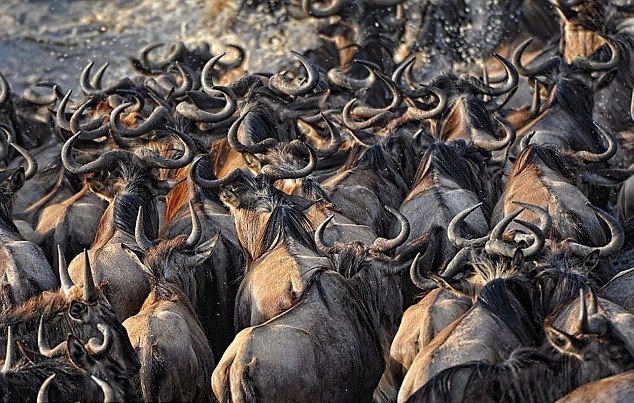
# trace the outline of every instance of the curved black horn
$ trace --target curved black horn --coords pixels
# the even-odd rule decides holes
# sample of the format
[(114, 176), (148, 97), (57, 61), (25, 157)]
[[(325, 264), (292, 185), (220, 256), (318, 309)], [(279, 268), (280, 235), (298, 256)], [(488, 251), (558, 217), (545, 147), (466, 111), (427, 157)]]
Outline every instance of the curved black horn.
[(161, 123), (165, 122), (169, 114), (168, 110), (164, 107), (160, 106), (153, 110), (149, 117), (141, 124), (133, 128), (129, 128), (122, 125), (119, 116), (126, 109), (134, 104), (130, 102), (126, 102), (113, 109), (110, 115), (110, 120), (109, 125), (111, 130), (120, 136), (127, 137), (137, 137), (148, 133)]
[(240, 116), (232, 125), (227, 135), (227, 140), (230, 147), (237, 151), (241, 153), (246, 152), (253, 154), (262, 153), (266, 151), (278, 143), (274, 138), (268, 138), (256, 144), (252, 145), (246, 145), (241, 143), (238, 138), (238, 130), (243, 120), (247, 117), (249, 112), (248, 111)]
[(332, 16), (337, 14), (343, 7), (347, 2), (347, 0), (332, 0), (332, 2), (326, 6), (319, 7), (314, 4), (314, 0), (302, 0), (302, 7), (304, 11), (311, 16), (317, 18), (324, 18)]
[(201, 238), (202, 234), (201, 222), (197, 214), (192, 201), (189, 201), (189, 207), (192, 224), (192, 228), (190, 234), (186, 240), (185, 249), (190, 250), (194, 249), (198, 244)]
[(568, 245), (573, 254), (580, 256), (584, 256), (598, 249), (600, 258), (612, 255), (618, 252), (623, 246), (625, 239), (625, 234), (623, 229), (616, 219), (606, 212), (590, 203), (585, 204), (596, 212), (594, 213), (599, 216), (607, 225), (610, 230), (611, 236), (609, 243), (604, 246), (598, 247), (593, 247), (580, 244), (573, 242), (568, 242)]
[(384, 206), (388, 211), (398, 219), (401, 228), (399, 233), (396, 237), (392, 239), (388, 239), (380, 237), (375, 240), (372, 247), (375, 251), (382, 252), (387, 252), (401, 245), (408, 239), (410, 231), (410, 225), (406, 217), (397, 210), (389, 206)]
[(450, 278), (455, 276), (463, 271), (465, 267), (464, 263), (470, 260), (472, 248), (468, 247), (464, 248), (459, 250), (458, 252), (447, 265), (442, 273), (443, 277)]
[(483, 83), (483, 82), (476, 78), (471, 76), (464, 76), (460, 78), (472, 85), (476, 89), (483, 94), (493, 96), (501, 95), (509, 92), (517, 87), (519, 77), (517, 71), (511, 63), (503, 57), (495, 53), (493, 55), (503, 66), (506, 72), (506, 79), (504, 83), (498, 87), (492, 87)]
[(526, 209), (522, 208), (518, 209), (512, 213), (507, 215), (492, 229), (489, 240), (485, 243), (485, 251), (491, 255), (499, 255), (509, 257), (513, 257), (516, 248), (511, 245), (506, 243), (502, 240), (504, 232), (508, 226), (519, 215)]
[(448, 99), (446, 93), (440, 89), (432, 86), (425, 86), (424, 88), (432, 92), (438, 99), (438, 103), (435, 107), (430, 110), (424, 110), (417, 108), (414, 106), (409, 105), (407, 110), (406, 115), (411, 119), (419, 121), (435, 117), (443, 113), (447, 106), (447, 101)]
[(93, 140), (106, 135), (109, 129), (109, 124), (104, 122), (105, 115), (90, 122), (82, 127), (79, 123), (79, 121), (85, 110), (89, 107), (99, 102), (99, 97), (89, 99), (81, 105), (79, 107), (72, 115), (69, 123), (70, 129), (73, 133), (83, 132), (85, 138)]
[(9, 143), (12, 141), (8, 140), (12, 137), (15, 138), (15, 136), (11, 134), (12, 129), (10, 127), (0, 123), (0, 132), (5, 134), (0, 136), (0, 161), (4, 161), (7, 157), (9, 152)]
[(556, 66), (561, 62), (561, 58), (557, 56), (552, 57), (538, 65), (532, 67), (524, 66), (521, 61), (522, 55), (526, 48), (529, 46), (533, 39), (529, 38), (517, 47), (513, 53), (512, 58), (514, 64), (517, 70), (522, 76), (527, 77), (533, 77), (544, 73)]
[(12, 366), (13, 366), (16, 358), (15, 355), (15, 347), (13, 337), (13, 331), (11, 326), (7, 326), (7, 343), (6, 347), (5, 360), (0, 372), (4, 374), (10, 371)]
[(183, 146), (183, 153), (181, 157), (174, 159), (165, 158), (155, 151), (145, 148), (141, 150), (140, 158), (147, 164), (158, 168), (171, 169), (178, 169), (187, 166), (194, 158), (196, 151), (196, 147), (190, 136), (172, 127), (168, 126), (167, 129), (177, 137)]
[(140, 206), (137, 216), (135, 227), (135, 239), (138, 245), (144, 253), (148, 251), (148, 250), (154, 246), (154, 242), (149, 239), (146, 234), (144, 229), (143, 210), (143, 206)]
[(48, 389), (53, 380), (56, 376), (56, 374), (53, 374), (46, 378), (46, 379), (39, 388), (37, 398), (37, 403), (48, 403), (49, 401), (48, 393)]
[(595, 122), (594, 124), (597, 129), (597, 131), (604, 139), (605, 137), (608, 146), (605, 152), (599, 153), (593, 153), (589, 151), (584, 150), (575, 152), (574, 155), (582, 159), (587, 162), (601, 162), (606, 161), (616, 154), (618, 146), (617, 142), (615, 141), (614, 136), (610, 131), (606, 130), (597, 123)]
[(467, 216), (483, 205), (482, 201), (474, 206), (465, 209), (452, 218), (447, 228), (447, 236), (451, 243), (459, 249), (468, 246), (483, 246), (489, 238), (489, 235), (474, 239), (464, 239), (460, 232), (460, 228)]
[(525, 259), (529, 259), (534, 257), (538, 255), (543, 249), (545, 245), (545, 236), (541, 229), (535, 224), (518, 219), (513, 220), (522, 225), (528, 229), (532, 233), (533, 237), (533, 243), (528, 247), (522, 249), (523, 254)]
[(2, 73), (0, 73), (0, 105), (4, 104), (9, 98), (11, 91), (10, 85)]
[(64, 341), (51, 350), (51, 348), (44, 334), (43, 316), (41, 316), (39, 321), (37, 337), (38, 350), (39, 354), (44, 356), (48, 358), (52, 358), (57, 357), (62, 355), (66, 352), (67, 346), (66, 340)]
[(94, 282), (93, 275), (90, 263), (89, 255), (87, 249), (84, 249), (84, 286), (83, 299), (88, 303), (93, 303), (97, 302), (98, 298), (98, 294), (97, 289)]
[(38, 164), (36, 160), (29, 154), (27, 150), (20, 146), (14, 143), (9, 144), (20, 153), (24, 157), (27, 164), (25, 175), (25, 180), (31, 179), (37, 172), (38, 168)]
[(620, 51), (617, 46), (615, 42), (608, 38), (604, 38), (611, 51), (611, 57), (609, 61), (605, 62), (601, 62), (595, 61), (585, 57), (581, 57), (577, 56), (572, 62), (572, 66), (573, 65), (587, 71), (604, 71), (616, 68), (620, 60)]
[(80, 75), (80, 85), (85, 95), (90, 95), (95, 93), (101, 91), (101, 88), (95, 88), (94, 82), (100, 83), (103, 73), (108, 66), (108, 62), (100, 68), (96, 76), (96, 80), (91, 80), (90, 77), (91, 70), (94, 64), (95, 63), (91, 61), (85, 66)]
[(217, 64), (220, 59), (226, 55), (226, 51), (208, 60), (203, 69), (200, 76), (201, 86), (204, 92), (208, 94), (213, 94), (214, 92), (213, 74), (212, 73), (216, 64)]
[(315, 169), (317, 165), (318, 159), (316, 152), (313, 147), (306, 143), (302, 143), (298, 140), (294, 140), (291, 144), (295, 144), (300, 143), (304, 145), (308, 152), (309, 156), (309, 162), (305, 167), (298, 169), (287, 169), (269, 164), (262, 167), (261, 174), (268, 177), (273, 181), (283, 179), (294, 179), (303, 178), (311, 174)]
[(275, 74), (269, 78), (269, 86), (284, 94), (292, 96), (298, 96), (307, 94), (315, 88), (319, 80), (319, 71), (312, 61), (300, 53), (291, 50), (291, 53), (299, 60), (306, 70), (307, 76), (304, 82), (299, 85), (294, 85), (281, 74)]
[(91, 338), (88, 342), (86, 346), (91, 354), (95, 356), (100, 356), (104, 355), (108, 353), (112, 344), (113, 336), (111, 328), (107, 325), (101, 323), (97, 323), (97, 328), (102, 334), (102, 340), (100, 343), (97, 338)]
[(327, 76), (330, 82), (339, 87), (348, 89), (354, 91), (369, 88), (376, 82), (376, 75), (373, 70), (364, 65), (362, 65), (368, 72), (368, 76), (362, 79), (353, 78), (346, 74), (341, 70), (337, 68), (330, 69), (327, 74)]
[(91, 379), (100, 387), (104, 396), (104, 398), (102, 403), (112, 403), (116, 401), (115, 393), (114, 392), (111, 386), (105, 381), (93, 375), (90, 375)]
[(317, 155), (321, 157), (326, 157), (332, 155), (338, 151), (342, 143), (342, 139), (340, 130), (335, 126), (333, 122), (329, 119), (327, 117), (324, 113), (319, 113), (329, 129), (330, 139), (328, 146), (324, 149), (317, 149)]
[(199, 162), (204, 156), (201, 155), (196, 157), (190, 166), (188, 174), (188, 178), (193, 182), (205, 188), (212, 189), (217, 189), (226, 184), (233, 182), (243, 176), (243, 172), (240, 168), (236, 168), (229, 174), (223, 178), (219, 179), (211, 180), (205, 179), (198, 175), (197, 168)]
[(79, 164), (72, 156), (72, 149), (75, 142), (83, 132), (79, 131), (67, 140), (62, 148), (61, 157), (65, 168), (72, 173), (77, 174), (83, 174), (103, 170), (108, 170), (113, 168), (118, 163), (123, 160), (128, 160), (131, 154), (129, 151), (116, 149), (109, 151), (102, 155), (96, 160), (83, 165)]
[[(436, 248), (435, 245), (435, 241), (431, 238), (427, 248), (421, 260), (421, 256), (420, 253), (417, 254), (410, 267), (410, 277), (415, 286), (421, 290), (431, 290), (436, 288), (439, 286), (434, 281), (422, 275), (419, 270), (419, 265), (425, 267), (425, 271), (426, 273), (433, 263)], [(432, 236), (434, 236), (432, 231)]]
[(386, 111), (381, 112), (366, 120), (361, 122), (358, 122), (354, 120), (351, 114), (352, 109), (358, 98), (354, 98), (345, 105), (343, 109), (342, 114), (343, 123), (348, 127), (353, 130), (362, 130), (382, 124), (385, 120), (393, 115), (393, 113)]
[(69, 274), (66, 260), (64, 254), (60, 245), (58, 243), (57, 247), (58, 259), (58, 271), (60, 279), (61, 288), (65, 296), (68, 297), (70, 291), (74, 284)]
[(495, 151), (500, 150), (506, 147), (514, 142), (516, 138), (516, 131), (514, 127), (510, 122), (503, 118), (495, 116), (494, 118), (498, 124), (502, 126), (505, 134), (503, 138), (499, 140), (482, 140), (477, 138), (473, 140), (475, 146), (485, 151)]
[(327, 255), (332, 252), (332, 247), (328, 246), (325, 242), (324, 235), (324, 231), (326, 227), (334, 217), (334, 215), (330, 214), (317, 228), (314, 235), (314, 240), (318, 250)]
[(237, 108), (237, 98), (234, 92), (230, 88), (221, 86), (212, 86), (211, 90), (222, 93), (225, 99), (225, 105), (222, 110), (214, 113), (203, 110), (194, 104), (186, 101), (179, 103), (176, 107), (177, 112), (187, 118), (195, 121), (209, 123), (215, 123), (224, 121), (233, 115)]
[(66, 107), (72, 93), (72, 90), (69, 90), (66, 94), (61, 100), (56, 112), (56, 122), (58, 126), (62, 129), (67, 131), (71, 131), (70, 124), (66, 116)]

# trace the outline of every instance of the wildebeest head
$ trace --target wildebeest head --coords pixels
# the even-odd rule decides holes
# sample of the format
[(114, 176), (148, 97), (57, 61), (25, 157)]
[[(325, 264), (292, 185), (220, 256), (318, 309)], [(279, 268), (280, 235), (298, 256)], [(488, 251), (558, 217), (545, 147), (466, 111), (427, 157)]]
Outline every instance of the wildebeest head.
[(221, 190), (220, 195), (221, 200), (229, 209), (234, 219), (238, 237), (242, 246), (249, 254), (251, 258), (255, 259), (281, 242), (291, 238), (308, 248), (312, 250), (316, 250), (313, 240), (311, 225), (303, 210), (310, 205), (302, 198), (285, 195), (280, 191), (272, 187), (268, 178), (260, 176), (254, 178), (244, 175), (242, 180)]
[(188, 298), (191, 303), (195, 305), (197, 301), (196, 288), (194, 273), (195, 269), (211, 255), (220, 234), (205, 242), (200, 243), (202, 232), (201, 224), (193, 205), (190, 201), (189, 206), (192, 219), (192, 229), (189, 235), (180, 235), (172, 239), (160, 240), (151, 240), (145, 233), (142, 205), (139, 209), (135, 226), (135, 238), (141, 251), (130, 248), (124, 245), (123, 247), (133, 260), (137, 262), (149, 276), (151, 286), (157, 294), (158, 298), (168, 297), (173, 294), (174, 290), (164, 285), (168, 283), (173, 285)]
[(429, 145), (420, 161), (414, 180), (414, 186), (425, 185), (430, 186), (436, 184), (441, 186), (445, 185), (452, 188), (452, 184), (443, 182), (449, 181), (461, 188), (472, 192), (485, 203), (485, 217), (489, 217), (495, 203), (502, 191), (501, 170), (494, 166), (488, 164), (490, 156), (470, 146), (463, 140), (447, 142), (437, 142)]
[(38, 322), (42, 323), (40, 332), (46, 339), (58, 344), (69, 332), (87, 340), (91, 337), (100, 336), (99, 326), (103, 325), (107, 326), (112, 337), (111, 347), (109, 351), (110, 355), (121, 362), (130, 374), (136, 373), (140, 367), (132, 349), (125, 330), (117, 318), (110, 304), (100, 290), (95, 286), (87, 254), (85, 255), (86, 263), (84, 270), (84, 285), (75, 285), (69, 276), (68, 269), (63, 253), (58, 246), (58, 263), (61, 288), (55, 292), (47, 291), (26, 301), (20, 306), (7, 310), (0, 315), (0, 327), (12, 326), (18, 336), (29, 348), (34, 350), (37, 346)]
[(488, 105), (478, 96), (483, 94), (502, 95), (513, 92), (517, 87), (518, 73), (507, 60), (501, 58), (507, 71), (508, 81), (500, 88), (494, 88), (487, 86), (480, 81), (470, 76), (466, 76), (459, 79), (451, 74), (439, 76), (429, 84), (439, 88), (446, 93), (448, 98), (446, 111), (435, 121), (436, 129), (438, 139), (445, 141), (459, 139), (472, 142), (479, 148), (486, 151), (500, 150), (512, 143), (515, 138), (515, 130), (510, 123), (500, 118), (495, 118), (496, 123), (502, 127), (504, 134), (502, 139), (498, 139), (495, 124), (488, 109), (496, 109), (501, 106), (490, 100)]
[(547, 320), (544, 326), (545, 333), (551, 345), (561, 353), (580, 361), (579, 371), (583, 377), (591, 376), (595, 379), (630, 369), (634, 360), (634, 352), (629, 344), (623, 336), (603, 314), (599, 314), (596, 297), (587, 299), (584, 290), (580, 288), (580, 314), (575, 333), (571, 335), (555, 328)]
[(331, 247), (326, 245), (323, 235), (324, 230), (334, 216), (330, 215), (316, 230), (314, 237), (316, 245), (323, 253), (332, 256), (334, 269), (347, 278), (363, 300), (373, 316), (383, 313), (380, 318), (377, 316), (375, 323), (381, 323), (382, 327), (391, 337), (396, 333), (402, 312), (402, 295), (397, 281), (393, 276), (399, 273), (404, 267), (398, 258), (389, 257), (388, 253), (404, 243), (409, 236), (409, 224), (406, 218), (395, 209), (386, 206), (388, 211), (396, 217), (401, 227), (398, 235), (392, 239), (378, 238), (369, 246), (357, 241), (346, 243), (337, 242)]

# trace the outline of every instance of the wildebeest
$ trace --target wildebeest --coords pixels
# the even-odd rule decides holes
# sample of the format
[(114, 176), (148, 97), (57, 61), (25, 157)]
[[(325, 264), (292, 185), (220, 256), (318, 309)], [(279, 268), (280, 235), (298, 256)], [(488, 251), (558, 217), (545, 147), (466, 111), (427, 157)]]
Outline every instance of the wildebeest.
[[(401, 312), (401, 303), (396, 283), (390, 278), (398, 269), (393, 261), (376, 248), (353, 243), (336, 245), (328, 251), (337, 255), (324, 266), (314, 266), (308, 273), (307, 286), (296, 297), (291, 308), (262, 324), (245, 329), (240, 332), (219, 363), (212, 377), (212, 385), (216, 396), (221, 402), (268, 401), (331, 401), (370, 400), (383, 372), (387, 346), (395, 331)], [(315, 242), (325, 248), (322, 233), (326, 223), (321, 224), (315, 235)]]
[(474, 360), (483, 360), (489, 362), (495, 362), (519, 347), (535, 345), (537, 334), (532, 317), (531, 287), (519, 272), (523, 261), (504, 257), (496, 262), (485, 258), (478, 263), (494, 277), (502, 276), (489, 281), (481, 288), (473, 305), (467, 312), (438, 334), (430, 343), (426, 349), (418, 353), (406, 375), (398, 397), (399, 402), (408, 401), (415, 392), (431, 379), (445, 369)]
[(126, 319), (124, 324), (141, 363), (140, 376), (140, 386), (145, 401), (212, 401), (210, 379), (214, 364), (213, 353), (194, 309), (196, 301), (196, 287), (194, 273), (197, 266), (210, 256), (217, 240), (217, 236), (206, 242), (200, 243), (202, 233), (199, 220), (190, 202), (190, 212), (193, 222), (190, 236), (181, 235), (173, 239), (152, 242), (144, 233), (142, 207), (139, 208), (135, 234), (141, 253), (124, 245), (123, 247), (148, 275), (151, 290), (139, 313)]
[[(47, 291), (35, 296), (16, 307), (2, 311), (0, 315), (0, 328), (12, 327), (16, 338), (29, 350), (38, 351), (39, 338), (43, 337), (56, 346), (63, 342), (69, 333), (86, 340), (101, 336), (100, 325), (105, 325), (110, 329), (111, 337), (109, 354), (121, 364), (130, 377), (135, 376), (138, 371), (139, 365), (125, 330), (117, 318), (110, 304), (95, 286), (92, 278), (89, 263), (83, 268), (84, 277), (83, 286), (74, 284), (70, 278), (64, 256), (59, 254), (59, 274), (62, 286), (56, 291)], [(7, 340), (0, 337), (0, 346), (5, 347)]]
[[(4, 310), (13, 307), (46, 290), (53, 290), (59, 284), (50, 266), (40, 248), (35, 244), (23, 238), (13, 220), (13, 198), (15, 194), (23, 185), (28, 178), (32, 177), (37, 169), (36, 165), (25, 150), (15, 144), (11, 143), (14, 148), (24, 155), (29, 163), (27, 170), (22, 167), (11, 169), (5, 169), (0, 172), (0, 238), (2, 242), (0, 249), (0, 268), (2, 275), (0, 282), (0, 305)], [(3, 142), (5, 156), (7, 151), (8, 142)]]
[(455, 366), (440, 373), (415, 393), (407, 401), (411, 402), (470, 401), (517, 401), (540, 402), (552, 401), (566, 394), (578, 386), (590, 381), (631, 369), (634, 357), (632, 349), (605, 317), (599, 314), (590, 314), (585, 308), (585, 298), (582, 291), (580, 314), (575, 332), (570, 334), (556, 328), (546, 320), (544, 330), (548, 340), (547, 344), (539, 348), (518, 349), (502, 362), (494, 363), (482, 361)]
[[(587, 254), (592, 246), (600, 247), (601, 258), (618, 252), (623, 243), (623, 231), (615, 219), (591, 204), (575, 184), (577, 173), (582, 169), (575, 158), (550, 147), (531, 144), (522, 151), (515, 162), (508, 178), (504, 192), (495, 207), (491, 222), (497, 223), (505, 216), (521, 208), (520, 206), (510, 202), (522, 202), (538, 206), (547, 211), (552, 218), (551, 230), (545, 235), (554, 243), (565, 241), (582, 247), (573, 247), (576, 254)], [(534, 212), (524, 211), (517, 217), (536, 224), (540, 220)], [(613, 275), (606, 269), (596, 271), (597, 278), (604, 283)], [(606, 221), (610, 230), (611, 236), (608, 240), (599, 220)]]
[(327, 259), (321, 256), (314, 243), (311, 224), (299, 205), (294, 204), (293, 200), (271, 186), (267, 178), (243, 176), (242, 180), (235, 182), (220, 192), (221, 199), (233, 216), (238, 237), (241, 245), (247, 255), (247, 268), (236, 297), (235, 322), (236, 330), (262, 323), (284, 311), (292, 305), (294, 297), (304, 291), (307, 271), (327, 263)]

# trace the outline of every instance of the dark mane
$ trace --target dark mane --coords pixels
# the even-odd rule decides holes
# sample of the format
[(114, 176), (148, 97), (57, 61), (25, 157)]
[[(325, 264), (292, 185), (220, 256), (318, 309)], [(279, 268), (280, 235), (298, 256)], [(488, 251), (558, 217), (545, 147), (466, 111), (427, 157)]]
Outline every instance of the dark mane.
[(301, 180), (301, 196), (309, 200), (314, 201), (319, 201), (323, 202), (330, 203), (327, 193), (323, 190), (319, 183), (313, 178), (308, 177)]
[(148, 185), (153, 178), (150, 171), (135, 164), (126, 165), (122, 164), (120, 168), (123, 187), (118, 193), (113, 203), (113, 218), (115, 226), (130, 235), (134, 237), (136, 219), (140, 205), (143, 206), (144, 215), (143, 218), (146, 235), (151, 239), (156, 239), (158, 231), (158, 218), (156, 212), (155, 198), (152, 191)]
[[(591, 124), (592, 120), (593, 101), (594, 97), (591, 88), (582, 79), (572, 78), (572, 74), (587, 74), (580, 71), (570, 72), (562, 71), (555, 76), (556, 84), (552, 90), (553, 92), (552, 97), (555, 103), (559, 105), (567, 111), (577, 119)], [(586, 80), (593, 80), (589, 75)]]
[(475, 166), (483, 166), (488, 160), (481, 152), (469, 146), (462, 140), (447, 142), (437, 142), (433, 143), (428, 147), (420, 161), (414, 180), (414, 184), (418, 183), (427, 176), (430, 171), (435, 171), (439, 176), (451, 179), (457, 183), (461, 188), (469, 190), (480, 196), (483, 194), (484, 188), (480, 170), (473, 167)]
[(273, 208), (265, 232), (263, 240), (263, 250), (268, 250), (282, 240), (291, 240), (299, 242), (303, 246), (313, 250), (317, 250), (314, 240), (312, 227), (308, 218), (296, 205), (281, 204)]
[(572, 301), (579, 298), (579, 289), (589, 289), (590, 283), (586, 277), (573, 272), (553, 270), (549, 270), (539, 274), (537, 278), (540, 292), (540, 304), (541, 306), (539, 310), (542, 314), (542, 319), (556, 315)]
[(371, 269), (371, 263), (366, 256), (366, 248), (361, 244), (357, 242), (352, 242), (345, 244), (335, 244), (336, 254), (332, 255), (333, 269), (347, 279), (350, 279), (360, 272), (365, 269)]
[(574, 184), (579, 173), (584, 167), (582, 163), (575, 157), (560, 152), (548, 146), (543, 146), (531, 144), (521, 151), (510, 172), (507, 183), (530, 166), (537, 165), (541, 162), (552, 170), (556, 172), (568, 181)]
[[(568, 360), (556, 352), (550, 345), (545, 345), (539, 348), (523, 348), (515, 350), (507, 360), (499, 363), (492, 363), (484, 361), (478, 361), (458, 365), (445, 369), (431, 379), (414, 395), (412, 400), (423, 402), (472, 401), (548, 401), (541, 400), (532, 394), (528, 396), (523, 388), (534, 388), (530, 382), (530, 374), (546, 373), (548, 366), (557, 363), (552, 357)], [(560, 365), (561, 369), (566, 372), (568, 365)], [(541, 395), (542, 391), (538, 391), (537, 396)], [(571, 374), (571, 379), (575, 376)]]
[(283, 240), (293, 240), (310, 249), (316, 250), (312, 226), (302, 207), (296, 203), (301, 199), (286, 195), (277, 189), (271, 186), (269, 179), (263, 176), (252, 177), (244, 176), (241, 181), (233, 184), (233, 188), (239, 195), (241, 205), (248, 210), (254, 210), (261, 209), (270, 211), (271, 213), (261, 241), (262, 251), (268, 251)]
[[(494, 279), (486, 284), (479, 292), (475, 305), (480, 306), (485, 309), (492, 315), (502, 321), (521, 341), (523, 345), (532, 345), (536, 342), (537, 338), (533, 317), (531, 317), (532, 309), (532, 302), (527, 289), (527, 285), (520, 281), (507, 279)], [(516, 297), (510, 299), (510, 294)]]

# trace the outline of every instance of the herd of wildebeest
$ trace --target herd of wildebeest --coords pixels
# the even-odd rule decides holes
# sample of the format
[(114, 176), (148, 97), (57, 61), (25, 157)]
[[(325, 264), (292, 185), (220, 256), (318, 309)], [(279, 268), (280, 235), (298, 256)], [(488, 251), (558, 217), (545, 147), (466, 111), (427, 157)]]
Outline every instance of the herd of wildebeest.
[[(65, 91), (51, 79), (38, 92), (12, 93), (8, 81), (0, 79), (0, 265), (0, 350), (6, 351), (0, 377), (2, 401), (467, 402), (634, 401), (634, 195), (631, 97), (634, 80), (634, 8), (605, 0), (553, 0), (543, 12), (553, 20), (529, 18), (532, 2), (521, 2), (515, 26), (478, 63), (443, 50), (454, 31), (441, 32), (452, 2), (430, 3), (427, 25), (406, 58), (396, 57), (406, 18), (400, 0), (338, 0), (328, 3), (285, 3), (289, 18), (321, 18), (321, 47), (289, 54), (289, 69), (281, 72), (244, 71), (242, 46), (231, 45), (238, 57), (210, 53), (209, 46), (174, 43), (166, 53), (157, 43), (130, 60), (136, 72), (132, 77), (108, 77), (107, 66), (86, 65), (79, 78), (81, 94)], [(450, 62), (425, 63), (429, 53)]]

